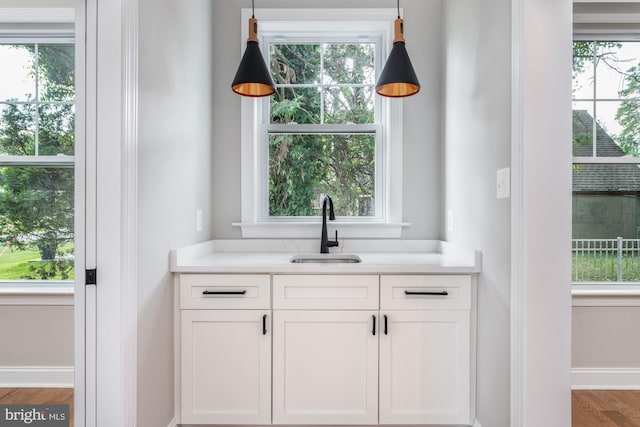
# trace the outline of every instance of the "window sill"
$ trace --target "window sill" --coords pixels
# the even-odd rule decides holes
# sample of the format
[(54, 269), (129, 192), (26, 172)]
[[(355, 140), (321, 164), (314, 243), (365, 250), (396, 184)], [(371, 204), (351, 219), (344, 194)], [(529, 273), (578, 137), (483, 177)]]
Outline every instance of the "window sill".
[[(320, 238), (321, 230), (321, 223), (316, 221), (312, 222), (277, 222), (238, 223), (231, 224), (242, 228), (242, 238)], [(400, 238), (403, 227), (409, 227), (410, 223), (401, 223), (361, 222), (357, 223), (351, 222), (332, 221), (328, 223), (329, 238), (333, 238), (335, 234), (334, 230), (338, 230), (338, 239), (347, 238)]]
[(0, 284), (0, 305), (43, 305), (70, 306), (74, 306), (74, 283), (69, 281), (42, 282), (22, 281), (2, 281)]
[(623, 307), (640, 306), (640, 285), (615, 284), (611, 284), (591, 283), (593, 284), (572, 285), (572, 305), (575, 307), (579, 306), (586, 307)]

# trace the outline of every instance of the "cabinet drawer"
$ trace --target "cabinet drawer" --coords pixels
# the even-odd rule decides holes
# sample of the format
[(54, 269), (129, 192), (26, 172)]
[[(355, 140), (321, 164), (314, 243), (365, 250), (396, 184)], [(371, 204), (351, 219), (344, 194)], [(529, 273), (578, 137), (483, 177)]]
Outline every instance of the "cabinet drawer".
[(470, 309), (470, 295), (471, 277), (463, 275), (383, 275), (380, 279), (380, 286), (381, 310), (402, 310), (451, 309), (466, 310)]
[(273, 280), (273, 289), (274, 309), (362, 309), (370, 310), (378, 308), (379, 300), (379, 279), (377, 275), (274, 275)]
[(180, 278), (180, 309), (270, 309), (270, 275), (264, 275), (189, 274), (188, 274), (182, 274)]

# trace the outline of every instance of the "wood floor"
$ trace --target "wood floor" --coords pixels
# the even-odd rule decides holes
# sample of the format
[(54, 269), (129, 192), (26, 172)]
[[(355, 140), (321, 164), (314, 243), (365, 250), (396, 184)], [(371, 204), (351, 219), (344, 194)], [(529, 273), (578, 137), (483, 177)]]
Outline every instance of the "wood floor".
[(73, 427), (73, 388), (0, 388), (0, 404), (68, 404), (70, 407), (70, 427)]
[(574, 390), (572, 393), (572, 427), (640, 427), (640, 391), (600, 390)]
[[(572, 427), (640, 427), (640, 391), (592, 390), (578, 390), (572, 392)], [(70, 404), (71, 421), (69, 426), (73, 427), (73, 389), (67, 388), (0, 388), (0, 404)]]

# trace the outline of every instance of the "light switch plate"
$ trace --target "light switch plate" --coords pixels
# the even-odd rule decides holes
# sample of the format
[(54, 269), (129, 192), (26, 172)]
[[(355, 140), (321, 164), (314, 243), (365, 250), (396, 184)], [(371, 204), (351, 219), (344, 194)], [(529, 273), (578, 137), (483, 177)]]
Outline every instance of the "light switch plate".
[(497, 171), (497, 179), (496, 184), (497, 198), (499, 199), (510, 198), (510, 168), (504, 168)]

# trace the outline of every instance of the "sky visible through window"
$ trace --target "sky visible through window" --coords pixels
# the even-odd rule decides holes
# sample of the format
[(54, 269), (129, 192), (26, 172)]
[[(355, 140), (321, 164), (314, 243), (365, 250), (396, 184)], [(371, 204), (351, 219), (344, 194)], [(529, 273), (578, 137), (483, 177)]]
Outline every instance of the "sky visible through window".
[(25, 100), (25, 95), (28, 94), (34, 95), (35, 85), (34, 77), (28, 66), (32, 61), (32, 56), (26, 49), (18, 49), (9, 45), (0, 45), (0, 64), (3, 64), (0, 68), (0, 100), (4, 101), (11, 99)]
[[(582, 71), (574, 72), (573, 87), (573, 110), (587, 110), (593, 116), (593, 106), (594, 94), (597, 102), (596, 111), (597, 122), (613, 137), (618, 136), (622, 133), (622, 127), (616, 116), (621, 102), (617, 100), (640, 98), (640, 93), (635, 93), (631, 97), (621, 95), (621, 91), (627, 88), (630, 69), (639, 65), (640, 61), (640, 42), (612, 42), (618, 45), (614, 47), (610, 46), (598, 48), (597, 57), (606, 52), (610, 52), (599, 58), (596, 62), (595, 75), (594, 79), (594, 61), (586, 59)], [(638, 69), (634, 73), (639, 74)]]

